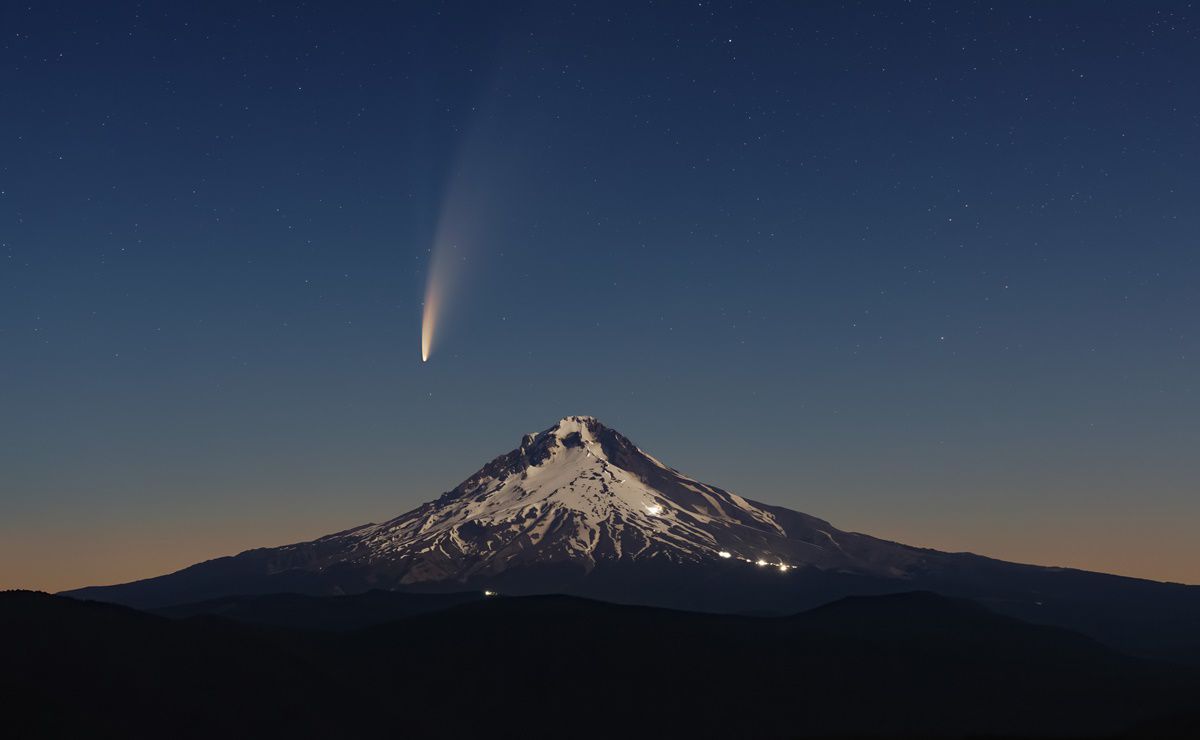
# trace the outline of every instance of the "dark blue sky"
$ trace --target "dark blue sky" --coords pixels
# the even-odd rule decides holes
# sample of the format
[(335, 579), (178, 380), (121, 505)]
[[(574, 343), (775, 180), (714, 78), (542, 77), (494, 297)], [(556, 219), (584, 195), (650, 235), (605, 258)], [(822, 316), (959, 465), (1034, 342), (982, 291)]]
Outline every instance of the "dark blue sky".
[[(594, 414), (670, 464), (715, 485), (831, 519), (837, 525), (917, 544), (1192, 582), (1200, 582), (1197, 356), (1200, 189), (1200, 49), (1196, 11), (1184, 3), (1047, 3), (417, 3), (317, 4), (45, 3), (1, 9), (0, 124), (0, 584), (55, 588), (145, 576), (250, 546), (280, 544), (395, 515), (453, 486), (488, 459), (566, 414)], [(429, 364), (419, 359), (421, 300), (434, 241), (449, 231), (460, 268)]]

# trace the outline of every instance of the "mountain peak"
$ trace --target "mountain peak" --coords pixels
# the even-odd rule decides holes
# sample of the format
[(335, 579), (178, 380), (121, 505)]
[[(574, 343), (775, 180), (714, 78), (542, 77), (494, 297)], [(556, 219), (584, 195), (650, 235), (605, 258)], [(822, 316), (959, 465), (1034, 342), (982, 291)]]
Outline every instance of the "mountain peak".
[(526, 435), (526, 439), (535, 439), (546, 436), (561, 440), (578, 437), (581, 439), (594, 440), (596, 435), (602, 430), (609, 430), (594, 417), (581, 415), (565, 416), (549, 428), (540, 433)]
[(572, 415), (561, 418), (555, 425), (555, 428), (568, 427), (575, 425), (596, 425), (603, 426), (596, 417), (585, 415)]

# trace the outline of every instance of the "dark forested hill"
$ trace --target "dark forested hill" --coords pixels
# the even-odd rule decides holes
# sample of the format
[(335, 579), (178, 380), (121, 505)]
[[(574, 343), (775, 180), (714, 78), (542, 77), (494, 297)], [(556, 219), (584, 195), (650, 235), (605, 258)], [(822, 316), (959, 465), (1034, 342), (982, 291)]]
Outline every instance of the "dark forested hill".
[(787, 618), (736, 617), (616, 605), (566, 597), (440, 597), (441, 605), (402, 594), (369, 594), (342, 601), (278, 597), (179, 609), (177, 618), (31, 592), (0, 593), (0, 648), (6, 660), (0, 686), (16, 736), (231, 737), (363, 737), (492, 736), (549, 737), (803, 737), (835, 735), (1109, 735), (1140, 727), (1149, 735), (1190, 728), (1187, 712), (1200, 689), (1200, 676), (1188, 668), (1125, 656), (1074, 632), (1022, 622), (972, 603), (923, 593), (850, 598)]

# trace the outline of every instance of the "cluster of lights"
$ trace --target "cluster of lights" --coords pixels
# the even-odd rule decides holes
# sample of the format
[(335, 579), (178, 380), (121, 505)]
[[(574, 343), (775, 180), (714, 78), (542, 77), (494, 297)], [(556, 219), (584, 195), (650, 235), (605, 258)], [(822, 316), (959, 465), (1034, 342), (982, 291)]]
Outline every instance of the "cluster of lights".
[[(737, 559), (747, 563), (751, 563), (760, 567), (774, 566), (782, 572), (786, 572), (795, 567), (782, 562), (772, 563), (765, 559), (761, 558), (754, 560), (747, 558), (738, 557)], [(722, 550), (717, 553), (718, 557), (725, 559), (732, 559), (734, 556), (731, 552)]]

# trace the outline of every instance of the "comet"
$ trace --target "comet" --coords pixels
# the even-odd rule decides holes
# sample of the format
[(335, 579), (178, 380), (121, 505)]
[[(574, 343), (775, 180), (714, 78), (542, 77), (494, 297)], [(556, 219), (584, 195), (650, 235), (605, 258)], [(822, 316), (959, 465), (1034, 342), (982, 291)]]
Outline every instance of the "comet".
[(458, 253), (456, 241), (446, 235), (443, 227), (433, 247), (430, 266), (427, 276), (422, 310), (421, 333), (421, 358), (423, 363), (428, 362), (434, 348), (439, 328), (446, 316), (446, 300), (461, 279), (461, 260), (463, 256)]
[(480, 232), (484, 224), (491, 223), (491, 211), (487, 208), (488, 196), (484, 188), (492, 181), (482, 174), (469, 176), (481, 168), (481, 157), (477, 155), (458, 167), (444, 196), (431, 247), (422, 308), (420, 349), (422, 363), (428, 363), (454, 314), (468, 275), (469, 257), (479, 253), (481, 246), (486, 240), (481, 238)]
[(491, 245), (504, 236), (502, 225), (508, 212), (508, 203), (500, 201), (519, 191), (518, 174), (524, 163), (517, 150), (509, 144), (510, 134), (496, 128), (496, 121), (490, 114), (491, 103), (484, 101), (469, 132), (463, 139), (445, 183), (432, 241), (422, 308), (420, 349), (422, 364), (427, 363), (446, 337), (448, 328), (456, 321), (464, 295), (469, 292), (469, 279), (479, 272), (478, 260), (486, 258)]
[(432, 347), (438, 311), (439, 293), (435, 279), (435, 270), (431, 269), (428, 276), (423, 307), (421, 338), (421, 358), (423, 363), (428, 361)]
[(469, 275), (470, 257), (479, 253), (486, 240), (479, 237), (481, 223), (489, 223), (490, 212), (480, 204), (485, 200), (473, 190), (457, 183), (446, 200), (433, 243), (426, 280), (422, 310), (420, 347), (422, 363), (428, 363), (456, 309)]

